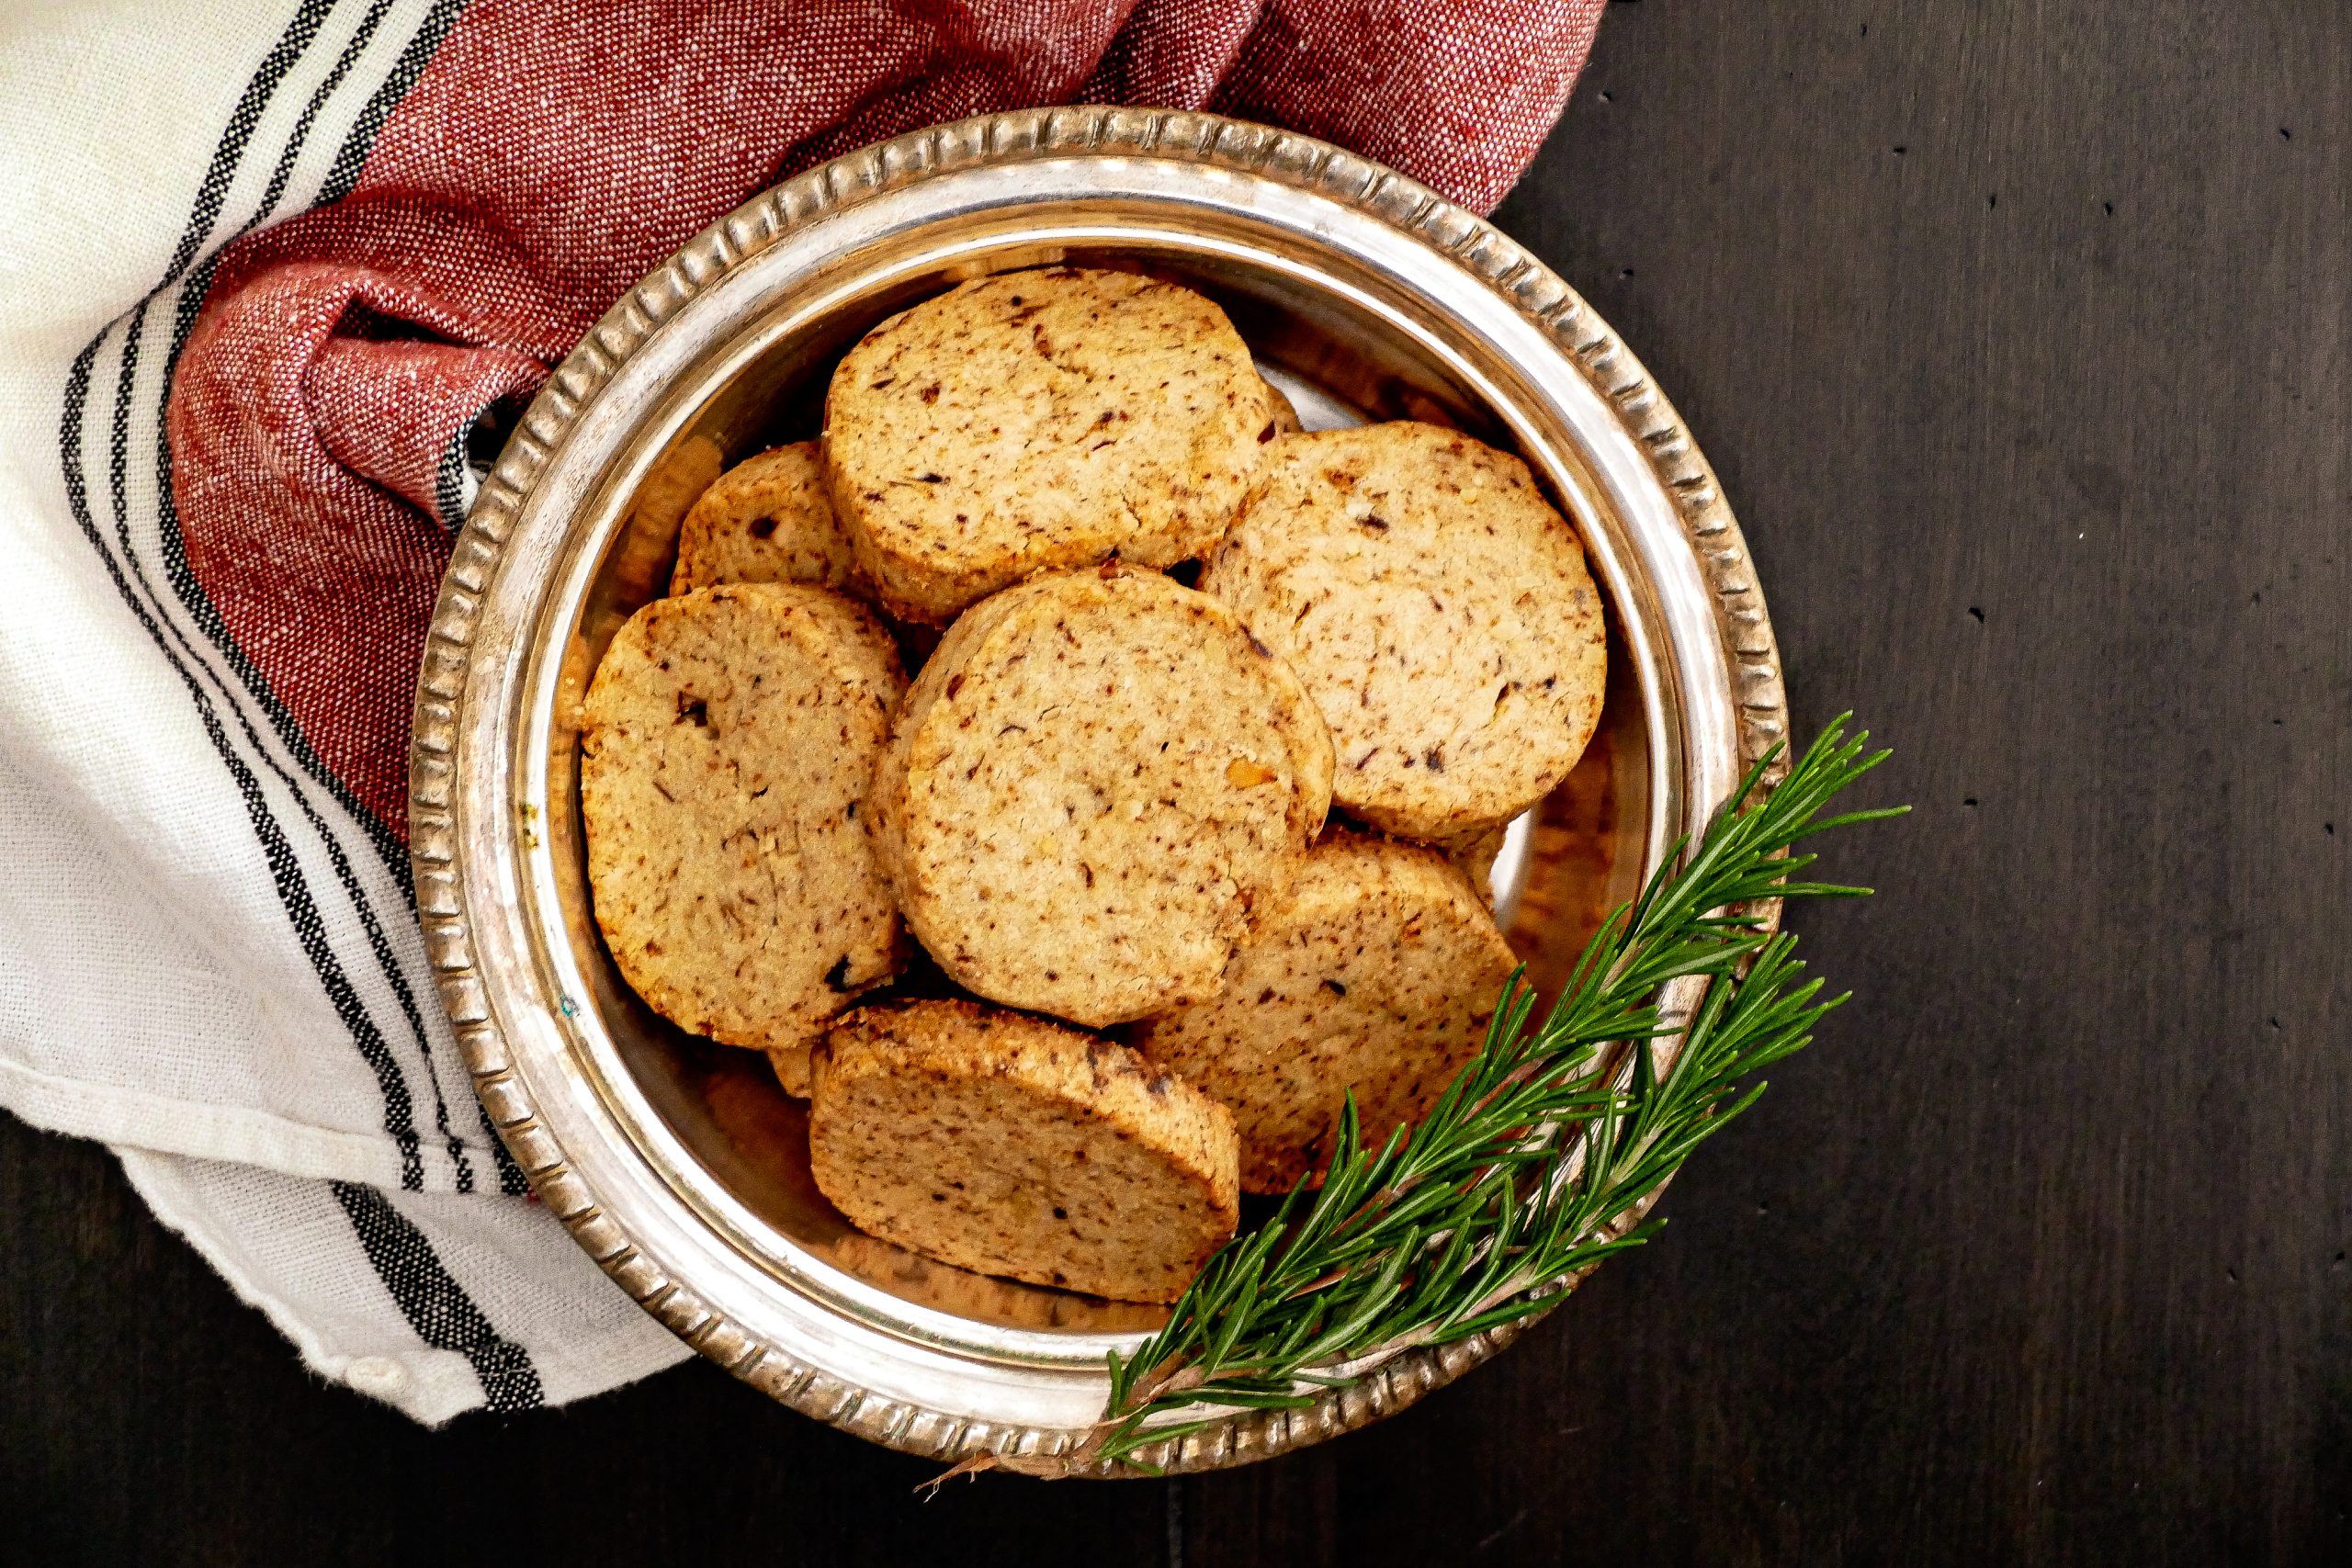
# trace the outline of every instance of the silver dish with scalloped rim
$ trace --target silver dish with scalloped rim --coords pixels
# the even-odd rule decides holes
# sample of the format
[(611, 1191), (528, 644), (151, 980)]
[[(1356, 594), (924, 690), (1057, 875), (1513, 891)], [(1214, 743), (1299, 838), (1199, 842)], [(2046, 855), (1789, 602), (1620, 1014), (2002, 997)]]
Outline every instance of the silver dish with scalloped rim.
[[(1102, 1410), (1105, 1350), (1133, 1347), (1164, 1314), (930, 1264), (851, 1230), (809, 1181), (802, 1109), (777, 1091), (761, 1056), (687, 1037), (650, 1012), (617, 977), (590, 917), (576, 801), (576, 713), (612, 631), (664, 586), (683, 511), (720, 467), (769, 443), (814, 434), (831, 361), (882, 317), (970, 276), (1059, 261), (1148, 266), (1216, 297), (1312, 425), (1409, 416), (1452, 424), (1521, 453), (1580, 530), (1608, 604), (1613, 672), (1600, 734), (1571, 779), (1518, 826), (1495, 874), (1499, 915), (1538, 984), (1555, 983), (1598, 919), (1728, 794), (1744, 766), (1783, 735), (1786, 712), (1772, 632), (1740, 535), (1712, 473), (1671, 407), (1621, 341), (1568, 287), (1492, 226), (1393, 172), (1315, 140), (1198, 113), (1069, 107), (989, 116), (912, 134), (840, 158), (767, 192), (697, 236), (618, 302), (551, 377), (488, 479), (456, 546), (429, 637), (415, 718), (410, 817), (420, 910), (441, 994), (489, 1111), (546, 1204), (629, 1293), (700, 1351), (784, 1403), (876, 1441), (945, 1461), (992, 1452), (1032, 1471), (1095, 1472), (1071, 1456)], [(1346, 1431), (1405, 1405), (1497, 1351), (1517, 1329), (1374, 1359), (1358, 1383), (1296, 1412), (1246, 1412), (1143, 1454), (1170, 1472), (1237, 1464)]]

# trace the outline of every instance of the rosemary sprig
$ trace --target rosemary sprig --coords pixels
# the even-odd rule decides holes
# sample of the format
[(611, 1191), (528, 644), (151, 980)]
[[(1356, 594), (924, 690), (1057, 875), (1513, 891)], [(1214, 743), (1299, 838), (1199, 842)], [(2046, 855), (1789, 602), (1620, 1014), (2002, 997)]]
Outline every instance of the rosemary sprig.
[[(1826, 804), (1888, 754), (1865, 754), (1866, 731), (1847, 739), (1841, 715), (1768, 794), (1759, 792), (1780, 748), (1754, 766), (1685, 862), (1680, 842), (1636, 897), (1614, 912), (1586, 947), (1557, 1002), (1532, 1030), (1532, 993), (1516, 975), (1498, 1002), (1486, 1043), (1418, 1125), (1398, 1129), (1376, 1150), (1363, 1147), (1351, 1099), (1344, 1108), (1321, 1189), (1295, 1187), (1271, 1222), (1224, 1247), (1174, 1306), (1169, 1324), (1127, 1359), (1110, 1356), (1111, 1393), (1093, 1455), (1130, 1465), (1143, 1447), (1205, 1427), (1217, 1418), (1163, 1419), (1199, 1407), (1301, 1407), (1398, 1349), (1463, 1338), (1529, 1314), (1606, 1255), (1643, 1243), (1662, 1221), (1624, 1224), (1694, 1148), (1753, 1103), (1765, 1086), (1743, 1080), (1809, 1043), (1815, 1023), (1844, 997), (1824, 999), (1793, 956), (1793, 936), (1763, 934), (1753, 906), (1772, 897), (1861, 896), (1867, 889), (1792, 879), (1816, 858), (1790, 848), (1829, 829), (1899, 815), (1901, 807), (1823, 816)], [(1706, 981), (1705, 996), (1686, 1023), (1659, 1015), (1662, 988), (1687, 976)], [(1680, 1031), (1681, 1047), (1668, 1055), (1658, 1043)]]

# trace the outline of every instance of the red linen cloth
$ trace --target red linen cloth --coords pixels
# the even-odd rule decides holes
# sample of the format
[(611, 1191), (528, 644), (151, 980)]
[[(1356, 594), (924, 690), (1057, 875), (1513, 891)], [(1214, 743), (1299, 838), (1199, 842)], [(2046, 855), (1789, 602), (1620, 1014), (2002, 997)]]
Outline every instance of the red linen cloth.
[(688, 236), (764, 186), (833, 154), (910, 130), (991, 109), (1081, 100), (1201, 108), (1288, 127), (1359, 150), (1483, 210), (1502, 197), (1551, 127), (1586, 58), (1604, 0), (718, 0), (688, 5), (444, 0), (436, 22), (372, 105), (381, 129), (348, 146), (319, 208), (233, 243), (219, 258), (171, 384), (166, 529), (185, 553), (184, 596), (201, 603), (353, 803), (401, 839), (413, 677), (455, 521), (450, 487), (464, 434), (487, 405), (527, 394), (616, 298)]

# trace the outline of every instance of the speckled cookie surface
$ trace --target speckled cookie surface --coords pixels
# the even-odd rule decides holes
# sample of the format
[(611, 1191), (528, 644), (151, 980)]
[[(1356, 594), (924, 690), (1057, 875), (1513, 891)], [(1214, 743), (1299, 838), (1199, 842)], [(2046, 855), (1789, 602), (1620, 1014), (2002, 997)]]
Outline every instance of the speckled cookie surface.
[(883, 322), (848, 353), (828, 388), (825, 463), (833, 499), (854, 540), (858, 560), (892, 614), (941, 625), (980, 598), (1036, 572), (1088, 565), (1110, 556), (1157, 568), (1201, 554), (1221, 537), (1256, 468), (1272, 416), (1267, 387), (1224, 312), (1201, 294), (1134, 274), (1061, 267), (971, 281)]
[(839, 522), (823, 480), (817, 443), (786, 445), (751, 457), (722, 473), (697, 500), (684, 520), (670, 592), (674, 596), (722, 583), (751, 582), (802, 583), (862, 596), (867, 592), (858, 573), (850, 539)]
[(623, 976), (651, 1007), (684, 1028), (727, 1043), (773, 1049), (804, 1046), (828, 1019), (896, 971), (904, 938), (859, 813), (904, 680), (888, 636), (863, 608), (819, 588), (759, 584), (718, 587), (645, 605), (614, 637), (593, 681), (582, 716), (581, 794), (595, 917)]
[(1334, 833), (1314, 848), (1283, 887), (1262, 902), (1215, 999), (1166, 1013), (1137, 1027), (1136, 1040), (1146, 1054), (1231, 1109), (1241, 1139), (1243, 1190), (1276, 1193), (1321, 1168), (1344, 1097), (1354, 1090), (1365, 1145), (1376, 1147), (1398, 1123), (1420, 1118), (1482, 1043), (1492, 1010), (1517, 961), (1465, 876), (1435, 850), (1355, 834)]
[(1256, 645), (1224, 605), (1151, 571), (1101, 571), (1045, 576), (990, 598), (956, 622), (913, 686), (874, 776), (873, 814), (878, 852), (913, 931), (953, 980), (984, 997), (1100, 1027), (1213, 994), (1252, 899), (1279, 879), (1321, 825), (1328, 807), (1332, 754), (1322, 723), (1289, 667)]
[(1121, 1300), (1172, 1302), (1238, 1222), (1237, 1148), (1231, 1118), (1221, 1106), (1125, 1047), (1041, 1020), (955, 1000), (854, 1010), (832, 1028), (817, 1050), (809, 1130), (810, 1167), (820, 1190), (865, 1232), (966, 1269)]
[(1336, 750), (1335, 801), (1362, 820), (1400, 836), (1460, 843), (1504, 822), (1547, 794), (1572, 768), (1597, 726), (1606, 680), (1601, 606), (1573, 528), (1543, 497), (1523, 462), (1459, 434), (1422, 423), (1396, 423), (1281, 437), (1270, 446), (1260, 479), (1226, 540), (1211, 556), (1200, 586), (1231, 605), (1258, 637), (1294, 664), (1328, 721)]

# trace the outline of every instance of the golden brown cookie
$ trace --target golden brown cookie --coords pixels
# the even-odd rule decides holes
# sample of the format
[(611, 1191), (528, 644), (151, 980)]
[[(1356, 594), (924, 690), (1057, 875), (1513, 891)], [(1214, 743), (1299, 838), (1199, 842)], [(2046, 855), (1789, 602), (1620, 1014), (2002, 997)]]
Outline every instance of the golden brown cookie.
[(858, 562), (894, 615), (942, 625), (977, 600), (1037, 572), (1089, 565), (1110, 556), (1157, 568), (1201, 554), (1221, 537), (1254, 471), (1272, 417), (1268, 389), (1222, 310), (1189, 288), (1125, 272), (1059, 267), (975, 280), (884, 321), (843, 357), (828, 389), (824, 460), (833, 500), (854, 541)]
[(1310, 851), (1285, 884), (1261, 901), (1214, 999), (1158, 1016), (1137, 1027), (1136, 1041), (1147, 1055), (1229, 1108), (1241, 1138), (1243, 1190), (1279, 1193), (1322, 1167), (1345, 1095), (1355, 1093), (1363, 1143), (1375, 1149), (1399, 1123), (1419, 1120), (1482, 1044), (1492, 1010), (1517, 962), (1467, 878), (1435, 850), (1361, 835), (1336, 832)]
[(749, 458), (726, 470), (702, 494), (684, 517), (669, 592), (673, 596), (725, 582), (801, 582), (864, 597), (868, 592), (857, 572), (850, 539), (839, 523), (824, 483), (816, 442), (784, 446)]
[(888, 636), (865, 609), (831, 592), (803, 586), (745, 584), (709, 589), (645, 605), (616, 636), (598, 668), (584, 706), (580, 787), (595, 917), (622, 975), (651, 1007), (684, 1028), (731, 1045), (801, 1050), (828, 1019), (897, 971), (903, 945), (899, 919), (858, 814), (904, 681)]
[(1253, 897), (1276, 881), (1323, 823), (1332, 758), (1323, 725), (1288, 667), (1256, 645), (1224, 605), (1155, 573), (1109, 570), (1040, 577), (975, 606), (949, 632), (910, 690), (871, 793), (877, 852), (913, 931), (954, 981), (989, 998), (1100, 1027), (1212, 994)]
[(1211, 555), (1200, 586), (1232, 606), (1255, 635), (1295, 667), (1329, 722), (1337, 755), (1335, 802), (1365, 822), (1403, 837), (1460, 843), (1506, 821), (1546, 795), (1571, 770), (1597, 725), (1606, 677), (1602, 608), (1573, 528), (1544, 499), (1523, 462), (1455, 432), (1412, 422), (1283, 436), (1271, 445), (1259, 481), (1226, 541)]
[(959, 1268), (1124, 1300), (1172, 1302), (1237, 1225), (1236, 1145), (1231, 1118), (1222, 1107), (1126, 1048), (1043, 1020), (956, 1000), (856, 1010), (833, 1027), (817, 1050), (809, 1128), (810, 1168), (820, 1191), (863, 1231)]

